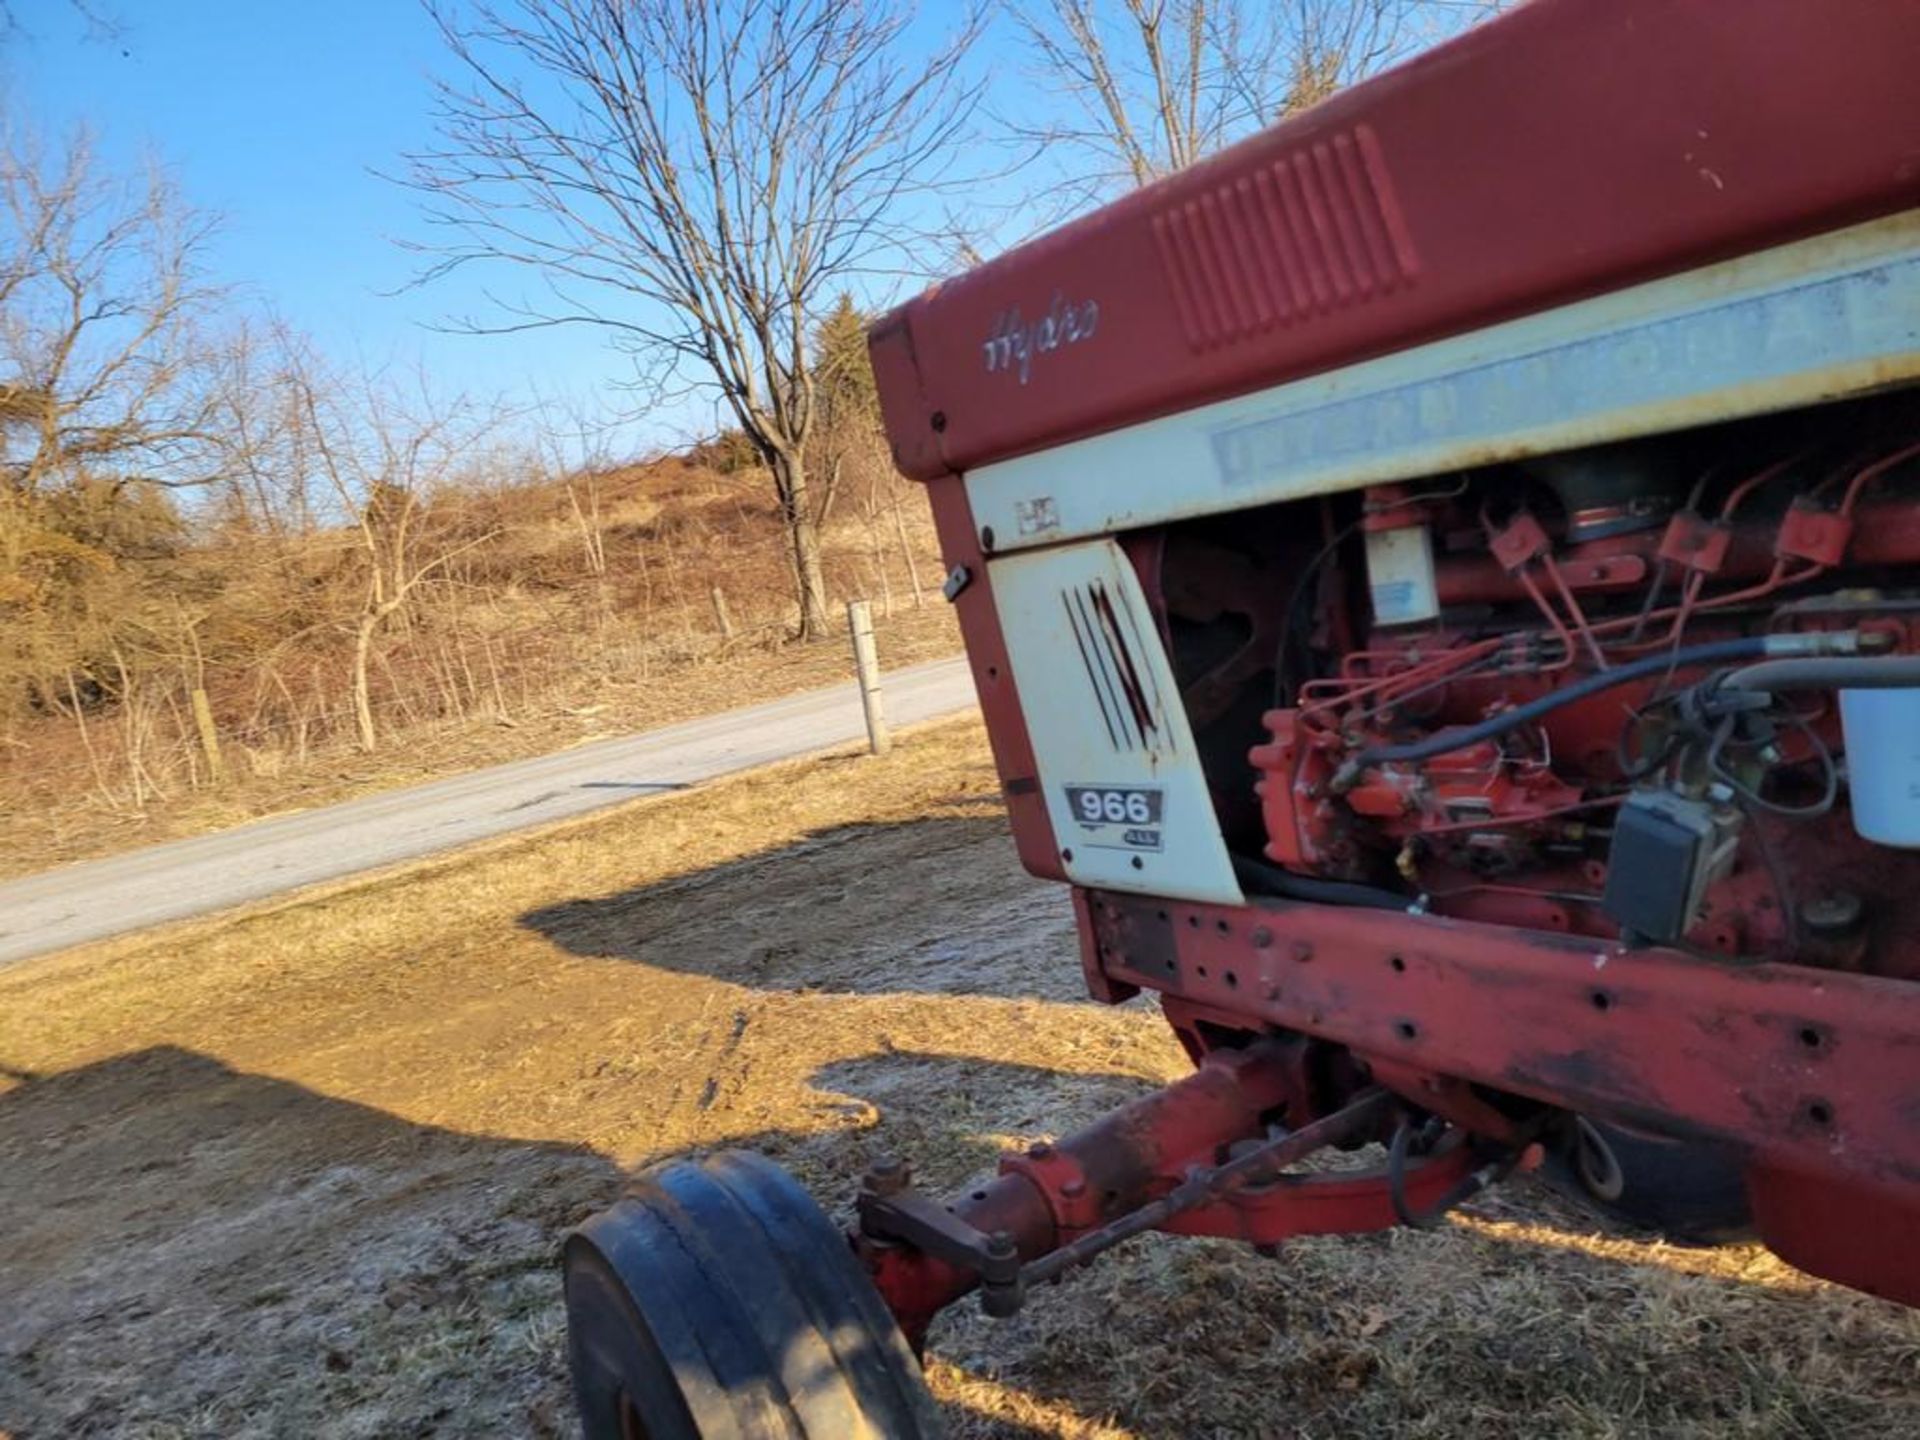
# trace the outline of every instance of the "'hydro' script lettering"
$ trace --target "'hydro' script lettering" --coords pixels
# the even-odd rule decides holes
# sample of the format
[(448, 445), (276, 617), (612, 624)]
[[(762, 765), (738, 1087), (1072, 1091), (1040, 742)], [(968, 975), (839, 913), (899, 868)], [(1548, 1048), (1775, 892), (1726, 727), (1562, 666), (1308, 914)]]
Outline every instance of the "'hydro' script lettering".
[(1057, 291), (1044, 318), (1028, 323), (1017, 305), (1000, 313), (983, 347), (985, 367), (988, 372), (1016, 371), (1021, 385), (1029, 383), (1034, 357), (1092, 338), (1099, 321), (1099, 306), (1093, 299), (1073, 303)]

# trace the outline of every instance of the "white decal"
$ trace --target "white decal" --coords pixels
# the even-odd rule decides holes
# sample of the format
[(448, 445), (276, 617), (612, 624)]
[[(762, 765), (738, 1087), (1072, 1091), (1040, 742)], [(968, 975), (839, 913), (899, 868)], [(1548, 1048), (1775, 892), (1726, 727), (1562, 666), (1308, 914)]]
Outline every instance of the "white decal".
[(985, 368), (989, 373), (1015, 371), (1022, 386), (1028, 384), (1035, 356), (1088, 340), (1096, 333), (1099, 317), (1098, 303), (1091, 299), (1073, 303), (1057, 291), (1046, 314), (1039, 321), (1026, 322), (1018, 305), (999, 313), (983, 346)]
[(1161, 824), (1164, 812), (1164, 792), (1158, 787), (1116, 785), (1069, 785), (1064, 788), (1069, 810), (1090, 838), (1084, 843), (1134, 850), (1160, 851), (1163, 842)]
[(1025, 500), (1016, 502), (1015, 509), (1018, 530), (1021, 535), (1041, 534), (1059, 527), (1060, 522), (1057, 503), (1052, 496), (1039, 496), (1029, 501)]

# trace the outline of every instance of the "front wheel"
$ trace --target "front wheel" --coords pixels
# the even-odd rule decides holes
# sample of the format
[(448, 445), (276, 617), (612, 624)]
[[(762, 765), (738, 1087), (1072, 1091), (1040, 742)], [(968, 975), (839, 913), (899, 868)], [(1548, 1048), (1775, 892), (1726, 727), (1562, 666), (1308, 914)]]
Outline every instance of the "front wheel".
[(1584, 1198), (1611, 1217), (1684, 1243), (1710, 1245), (1748, 1238), (1753, 1231), (1740, 1158), (1710, 1145), (1645, 1134), (1582, 1116), (1576, 1117), (1568, 1139), (1550, 1171), (1562, 1188)]
[(761, 1156), (731, 1151), (699, 1163), (674, 1162), (644, 1174), (631, 1196), (585, 1222), (564, 1242), (563, 1267), (571, 1372), (586, 1440), (895, 1440), (939, 1436), (939, 1417), (913, 1353), (841, 1234), (790, 1176)]

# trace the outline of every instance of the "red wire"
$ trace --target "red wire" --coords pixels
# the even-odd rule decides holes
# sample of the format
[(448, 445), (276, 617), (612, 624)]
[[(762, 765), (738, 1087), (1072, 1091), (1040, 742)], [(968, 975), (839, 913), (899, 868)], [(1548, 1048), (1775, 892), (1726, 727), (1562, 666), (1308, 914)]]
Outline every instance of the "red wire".
[[(1548, 553), (1541, 557), (1542, 564), (1557, 588), (1579, 633), (1599, 670), (1607, 668), (1605, 659), (1583, 610), (1552, 555)], [(1570, 646), (1568, 660), (1572, 655)]]
[[(1789, 575), (1785, 559), (1777, 559), (1766, 577), (1755, 584), (1718, 595), (1702, 598), (1708, 574), (1696, 570), (1688, 576), (1678, 604), (1646, 615), (1624, 616), (1596, 624), (1589, 621), (1553, 556), (1546, 555), (1543, 564), (1573, 618), (1572, 631), (1530, 574), (1516, 575), (1563, 648), (1562, 658), (1538, 670), (1547, 674), (1571, 665), (1576, 631), (1595, 664), (1605, 669), (1607, 650), (1621, 656), (1648, 653), (1680, 642), (1690, 621), (1700, 613), (1749, 602), (1817, 578), (1831, 568), (1816, 561)], [(1302, 718), (1365, 699), (1425, 685), (1523, 638), (1513, 635), (1475, 642), (1388, 675), (1372, 679), (1345, 673), (1341, 678), (1306, 682), (1301, 696), (1326, 694), (1301, 707)], [(1849, 518), (1866, 486), (1895, 466), (1920, 455), (1918, 442), (1865, 467), (1852, 477), (1838, 511)], [(1721, 506), (1720, 521), (1729, 521), (1754, 491), (1806, 457), (1802, 452), (1766, 467), (1735, 486)], [(1599, 637), (1664, 621), (1672, 622), (1658, 640), (1603, 648)], [(1340, 662), (1343, 671), (1373, 659), (1398, 659), (1398, 651), (1352, 651)], [(1817, 487), (1823, 490), (1837, 475)]]
[(1547, 622), (1563, 649), (1563, 658), (1547, 669), (1560, 669), (1570, 663), (1575, 647), (1573, 639), (1559, 615), (1552, 608), (1536, 582), (1523, 570), (1514, 573)]
[[(1506, 637), (1497, 637), (1454, 650), (1389, 676), (1345, 690), (1336, 696), (1300, 707), (1302, 716), (1332, 708), (1344, 702), (1349, 703), (1389, 688), (1403, 687), (1412, 682), (1423, 684), (1484, 657), (1495, 653), (1509, 642)], [(1340, 685), (1339, 681), (1309, 682), (1302, 687), (1303, 694), (1317, 684)]]
[(1843, 516), (1850, 517), (1857, 499), (1867, 484), (1903, 461), (1920, 454), (1920, 444), (1915, 444), (1897, 452), (1866, 468), (1856, 475), (1845, 493), (1839, 512)]

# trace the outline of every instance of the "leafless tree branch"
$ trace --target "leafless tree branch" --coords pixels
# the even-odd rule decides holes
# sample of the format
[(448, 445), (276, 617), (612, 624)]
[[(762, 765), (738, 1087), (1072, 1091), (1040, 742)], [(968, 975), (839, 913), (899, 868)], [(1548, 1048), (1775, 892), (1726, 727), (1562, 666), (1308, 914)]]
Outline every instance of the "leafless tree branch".
[(1320, 100), (1430, 42), (1439, 32), (1500, 8), (1496, 0), (1249, 0), (1007, 0), (1007, 8), (1038, 69), (1064, 101), (1065, 114), (1038, 122), (1022, 116), (1003, 116), (1003, 128), (1025, 143), (1066, 148), (1085, 157), (1084, 183), (1067, 197), (1073, 208), (1121, 186), (1145, 185)]
[(816, 404), (808, 362), (808, 329), (828, 298), (853, 275), (907, 261), (907, 217), (915, 193), (938, 185), (977, 98), (958, 65), (979, 27), (972, 15), (938, 54), (915, 54), (905, 39), (910, 16), (880, 0), (514, 0), (461, 7), (427, 0), (454, 62), (455, 76), (439, 85), (439, 144), (411, 157), (406, 178), (423, 196), (435, 231), (425, 280), (472, 265), (523, 277), (525, 290), (465, 324), (488, 332), (584, 323), (606, 331), (662, 384), (691, 383), (714, 389), (769, 468), (790, 532), (803, 633), (825, 625), (825, 588), (805, 464)]
[(55, 151), (8, 124), (0, 130), (0, 493), (26, 495), (83, 477), (172, 487), (205, 484), (221, 475), (223, 452), (211, 418), (217, 399), (219, 358), (207, 325), (221, 293), (206, 281), (199, 263), (214, 222), (183, 204), (165, 173), (153, 166), (129, 183), (99, 173), (89, 137), (79, 132)]

